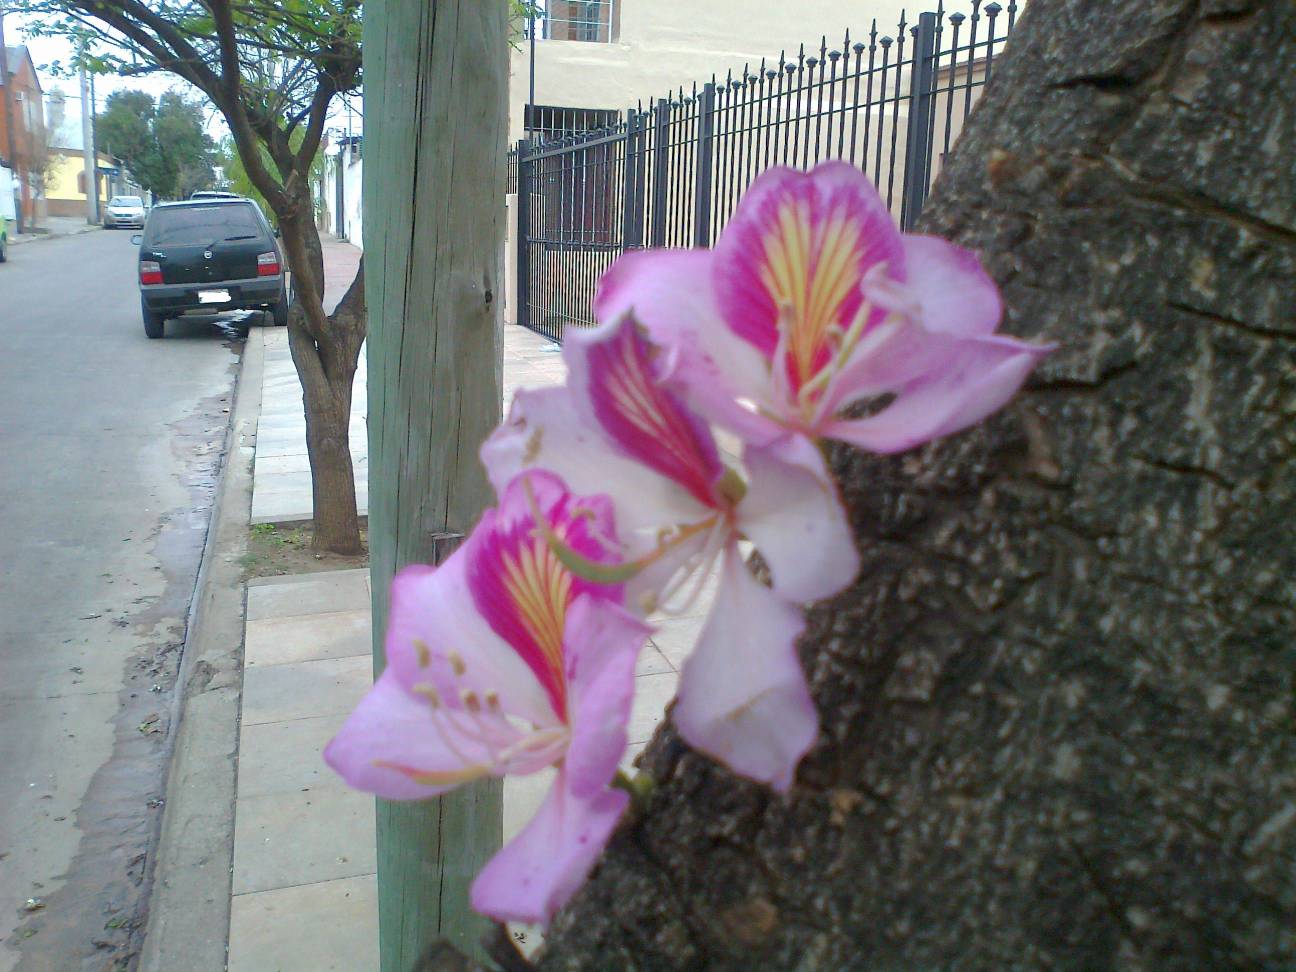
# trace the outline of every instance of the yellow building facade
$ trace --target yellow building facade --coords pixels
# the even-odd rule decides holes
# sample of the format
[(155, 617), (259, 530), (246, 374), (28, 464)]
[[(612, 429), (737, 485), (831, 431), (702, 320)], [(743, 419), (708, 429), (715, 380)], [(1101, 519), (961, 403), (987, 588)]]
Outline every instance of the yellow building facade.
[[(85, 216), (87, 211), (87, 197), (84, 153), (79, 149), (51, 149), (52, 160), (47, 177), (44, 196), (49, 216)], [(100, 172), (96, 179), (101, 212), (109, 197), (108, 177)], [(115, 162), (104, 153), (98, 153), (97, 169), (115, 169)]]

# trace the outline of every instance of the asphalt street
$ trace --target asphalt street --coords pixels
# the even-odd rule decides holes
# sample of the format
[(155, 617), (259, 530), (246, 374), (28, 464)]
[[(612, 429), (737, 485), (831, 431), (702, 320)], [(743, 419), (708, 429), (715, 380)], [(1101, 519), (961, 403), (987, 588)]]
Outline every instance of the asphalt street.
[(210, 319), (169, 322), (164, 340), (148, 340), (143, 332), (135, 273), (136, 250), (127, 232), (99, 232), (14, 246), (0, 274), (0, 706), (0, 972), (125, 969), (138, 946), (147, 900), (152, 847), (160, 819), (176, 675), (224, 442), (241, 343)]

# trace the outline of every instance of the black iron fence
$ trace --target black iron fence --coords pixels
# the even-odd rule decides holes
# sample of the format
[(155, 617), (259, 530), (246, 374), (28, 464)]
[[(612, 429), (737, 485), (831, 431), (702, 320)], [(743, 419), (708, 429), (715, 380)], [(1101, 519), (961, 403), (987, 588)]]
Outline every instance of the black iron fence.
[(866, 38), (853, 40), (848, 30), (839, 48), (830, 48), (825, 37), (819, 47), (707, 83), (629, 111), (617, 123), (578, 135), (547, 141), (522, 141), (509, 155), (509, 190), (518, 192), (518, 322), (558, 342), (566, 325), (593, 325), (591, 303), (597, 278), (623, 250), (654, 246), (711, 246), (730, 217), (743, 191), (761, 171), (776, 164), (805, 168), (828, 158), (850, 161), (870, 177), (904, 229), (913, 226), (941, 164), (957, 138), (1015, 22), (1018, 5), (972, 0), (969, 12), (938, 10), (908, 24), (902, 15), (895, 36), (879, 33), (875, 20)]

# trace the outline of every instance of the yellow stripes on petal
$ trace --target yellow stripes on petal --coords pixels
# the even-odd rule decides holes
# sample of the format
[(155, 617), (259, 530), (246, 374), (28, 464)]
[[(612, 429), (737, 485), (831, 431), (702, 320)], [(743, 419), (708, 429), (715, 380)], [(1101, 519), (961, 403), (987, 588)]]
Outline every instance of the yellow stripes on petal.
[(691, 430), (680, 428), (677, 416), (655, 396), (651, 377), (644, 372), (633, 337), (619, 340), (617, 349), (618, 365), (608, 372), (606, 378), (610, 390), (620, 406), (619, 412), (651, 441), (653, 445), (671, 453), (683, 469), (696, 470), (702, 461), (691, 441)]
[(858, 283), (862, 253), (861, 228), (844, 207), (836, 207), (820, 219), (817, 226), (807, 200), (790, 199), (780, 207), (775, 226), (765, 238), (764, 263), (760, 277), (776, 306), (790, 315), (788, 341), (797, 376), (802, 384), (812, 378), (836, 330), (844, 325), (838, 310)]
[(563, 659), (563, 638), (566, 610), (572, 592), (572, 578), (542, 537), (537, 535), (532, 542), (519, 547), (516, 557), (503, 557), (504, 585), (527, 630), (553, 675), (553, 683), (561, 694), (565, 686)]

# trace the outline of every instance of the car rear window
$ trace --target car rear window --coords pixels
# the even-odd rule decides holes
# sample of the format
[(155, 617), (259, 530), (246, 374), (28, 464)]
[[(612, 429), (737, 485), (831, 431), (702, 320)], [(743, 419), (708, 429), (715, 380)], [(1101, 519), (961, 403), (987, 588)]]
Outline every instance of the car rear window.
[(162, 245), (209, 244), (237, 236), (262, 236), (263, 231), (250, 204), (225, 204), (209, 206), (189, 206), (172, 208), (154, 209), (149, 218), (145, 244), (150, 245)]
[(110, 201), (109, 205), (123, 207), (137, 207), (142, 206), (142, 201), (140, 197), (136, 196), (115, 196)]

